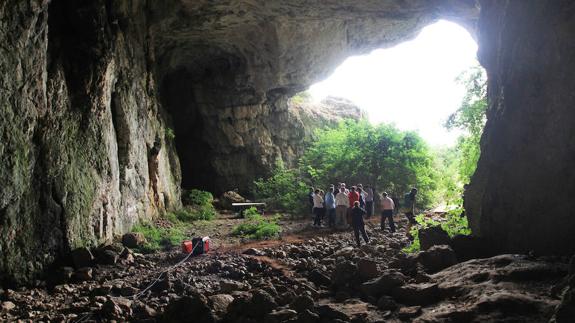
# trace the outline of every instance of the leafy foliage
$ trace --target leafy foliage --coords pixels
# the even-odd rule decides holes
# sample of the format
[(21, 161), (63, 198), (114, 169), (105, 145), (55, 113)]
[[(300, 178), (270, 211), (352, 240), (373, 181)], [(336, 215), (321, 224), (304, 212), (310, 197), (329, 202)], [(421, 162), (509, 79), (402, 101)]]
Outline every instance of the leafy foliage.
[(258, 180), (254, 181), (254, 187), (253, 194), (258, 201), (266, 202), (268, 208), (297, 213), (301, 212), (303, 207), (307, 207), (307, 187), (302, 179), (298, 174), (297, 170), (292, 170), (286, 169), (282, 163), (278, 162), (272, 172), (271, 176), (266, 179), (261, 178)]
[(252, 207), (244, 212), (245, 219), (244, 222), (237, 226), (232, 231), (232, 235), (241, 236), (253, 239), (263, 239), (277, 237), (281, 231), (281, 227), (276, 223), (277, 217), (267, 218), (263, 217), (257, 210), (258, 209)]
[(168, 127), (166, 127), (165, 132), (165, 136), (170, 140), (174, 140), (175, 138), (175, 134), (174, 130)]
[(216, 211), (212, 203), (213, 201), (213, 196), (210, 192), (193, 189), (189, 191), (185, 191), (182, 195), (182, 199), (185, 206), (183, 209), (174, 212), (176, 217), (180, 221), (189, 222), (199, 220), (210, 220), (214, 219), (216, 215)]
[(467, 133), (461, 136), (458, 140), (456, 149), (460, 155), (458, 168), (461, 181), (467, 183), (475, 171), (476, 166), (480, 156), (480, 140), (486, 120), (486, 113), (488, 105), (487, 100), (487, 86), (485, 72), (479, 65), (462, 74), (457, 80), (466, 86), (466, 93), (458, 110), (450, 116), (445, 124), (446, 129), (463, 129)]
[(213, 202), (213, 195), (209, 192), (196, 189), (193, 189), (188, 191), (184, 191), (182, 195), (182, 202), (187, 205), (193, 205), (200, 206), (210, 204)]
[(179, 244), (186, 239), (185, 228), (181, 226), (173, 226), (169, 228), (160, 228), (151, 223), (142, 223), (144, 224), (139, 224), (133, 227), (132, 231), (142, 233), (146, 238), (147, 242), (144, 246), (140, 248), (140, 251), (148, 253), (157, 251), (163, 249), (168, 249)]
[(343, 121), (335, 128), (318, 130), (315, 140), (307, 150), (300, 162), (300, 168), (313, 184), (313, 186), (326, 187), (330, 184), (345, 181), (353, 183), (369, 183), (381, 191), (385, 190), (393, 196), (401, 196), (413, 186), (419, 187), (418, 204), (422, 206), (429, 205), (433, 198), (437, 173), (434, 167), (433, 154), (417, 133), (401, 131), (391, 125), (382, 124), (375, 127), (366, 121)]
[(472, 233), (469, 227), (467, 217), (461, 215), (464, 209), (460, 208), (457, 208), (448, 212), (442, 221), (438, 221), (427, 217), (423, 214), (416, 216), (416, 221), (418, 225), (412, 227), (410, 233), (414, 238), (414, 239), (411, 245), (403, 249), (405, 252), (412, 253), (420, 250), (419, 230), (422, 229), (434, 226), (441, 226), (442, 229), (447, 232), (450, 237), (460, 234), (461, 235), (468, 235)]

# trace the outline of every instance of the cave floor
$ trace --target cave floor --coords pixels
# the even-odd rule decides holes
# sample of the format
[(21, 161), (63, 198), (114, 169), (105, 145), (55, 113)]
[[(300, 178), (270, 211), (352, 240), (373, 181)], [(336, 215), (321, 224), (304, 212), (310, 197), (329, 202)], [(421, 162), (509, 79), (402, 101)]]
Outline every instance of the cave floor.
[(0, 321), (88, 322), (107, 321), (136, 321), (140, 322), (177, 321), (218, 322), (383, 322), (413, 321), (418, 322), (482, 322), (486, 321), (537, 322), (548, 321), (559, 301), (567, 270), (566, 258), (533, 258), (523, 255), (502, 255), (485, 259), (475, 259), (448, 267), (436, 273), (417, 262), (418, 256), (407, 255), (400, 250), (409, 243), (405, 235), (406, 220), (398, 218), (398, 231), (394, 234), (380, 231), (377, 218), (373, 218), (365, 224), (371, 242), (355, 248), (351, 232), (333, 232), (326, 228), (316, 229), (311, 226), (311, 220), (280, 220), (284, 230), (280, 240), (246, 241), (230, 236), (231, 229), (239, 220), (225, 213), (212, 222), (201, 222), (191, 229), (200, 236), (209, 235), (212, 240), (212, 249), (208, 254), (191, 258), (175, 267), (186, 256), (177, 249), (145, 255), (134, 253), (132, 262), (120, 262), (114, 265), (95, 265), (91, 280), (57, 285), (52, 288), (24, 288), (3, 291)]

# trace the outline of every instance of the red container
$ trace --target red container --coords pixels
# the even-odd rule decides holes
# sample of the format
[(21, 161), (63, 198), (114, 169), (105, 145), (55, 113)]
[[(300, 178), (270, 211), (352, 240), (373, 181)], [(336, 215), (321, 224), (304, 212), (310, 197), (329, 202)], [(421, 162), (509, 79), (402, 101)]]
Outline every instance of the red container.
[(193, 246), (192, 241), (188, 240), (186, 240), (182, 242), (182, 252), (188, 254), (192, 252), (193, 248)]
[(187, 254), (192, 253), (194, 254), (192, 255), (197, 255), (204, 254), (209, 252), (210, 238), (208, 237), (205, 237), (201, 238), (194, 238), (190, 241), (191, 240), (186, 240), (182, 242), (182, 252)]
[(210, 238), (208, 237), (204, 237), (202, 238), (203, 244), (203, 253), (208, 253), (209, 249), (210, 242)]

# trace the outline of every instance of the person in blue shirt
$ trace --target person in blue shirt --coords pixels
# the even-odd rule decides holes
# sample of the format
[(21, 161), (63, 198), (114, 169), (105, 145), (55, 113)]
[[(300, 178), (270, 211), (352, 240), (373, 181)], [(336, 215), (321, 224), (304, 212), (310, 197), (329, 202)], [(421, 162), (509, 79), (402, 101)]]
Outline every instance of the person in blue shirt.
[(328, 226), (332, 229), (335, 225), (335, 211), (336, 205), (335, 203), (334, 188), (332, 187), (331, 186), (328, 192), (325, 196), (325, 206), (328, 218)]

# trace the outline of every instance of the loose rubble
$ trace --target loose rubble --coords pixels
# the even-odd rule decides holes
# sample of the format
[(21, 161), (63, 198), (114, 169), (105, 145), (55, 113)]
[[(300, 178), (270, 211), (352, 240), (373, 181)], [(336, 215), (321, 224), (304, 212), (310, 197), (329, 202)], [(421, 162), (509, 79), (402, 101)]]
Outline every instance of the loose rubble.
[(0, 321), (28, 320), (57, 322), (72, 321), (92, 322), (103, 321), (176, 322), (184, 321), (207, 322), (395, 322), (403, 321), (424, 322), (480, 322), (506, 319), (524, 322), (548, 321), (552, 317), (558, 322), (565, 322), (573, 312), (575, 263), (571, 263), (571, 272), (566, 258), (534, 258), (524, 255), (504, 255), (458, 263), (456, 254), (448, 245), (430, 246), (428, 250), (408, 256), (400, 249), (409, 243), (402, 228), (393, 235), (379, 230), (377, 224), (367, 223), (370, 243), (356, 248), (350, 232), (309, 231), (303, 241), (278, 244), (271, 247), (252, 245), (248, 248), (229, 250), (191, 258), (179, 266), (167, 271), (184, 257), (178, 250), (148, 255), (139, 254), (121, 246), (104, 246), (95, 250), (81, 249), (73, 253), (73, 263), (79, 268), (61, 267), (56, 272), (57, 278), (34, 287), (0, 290)]

